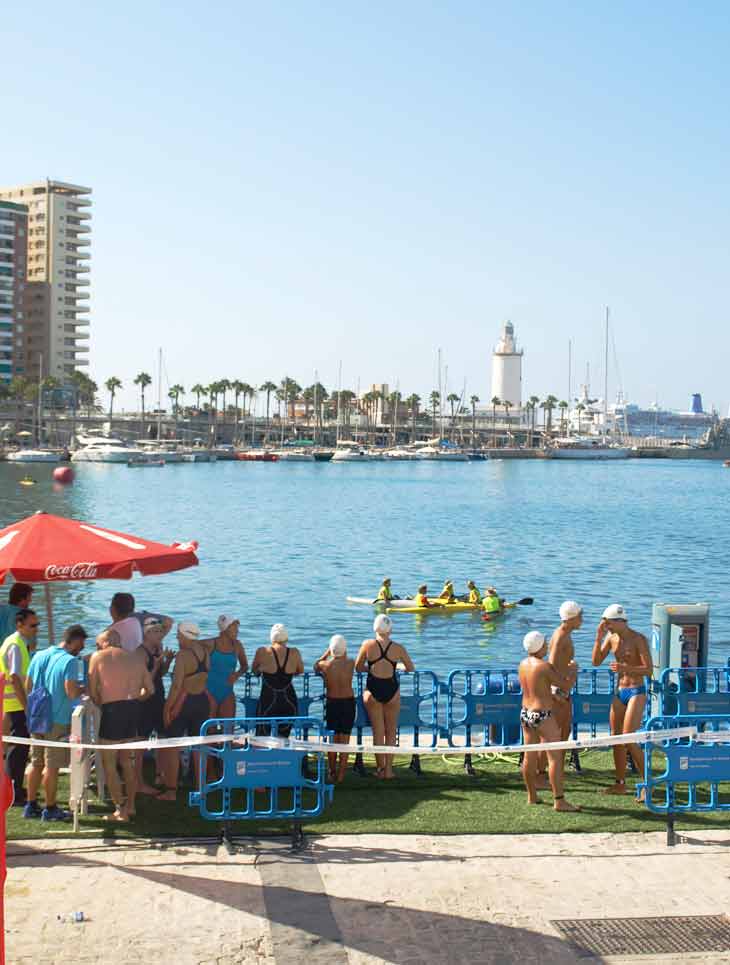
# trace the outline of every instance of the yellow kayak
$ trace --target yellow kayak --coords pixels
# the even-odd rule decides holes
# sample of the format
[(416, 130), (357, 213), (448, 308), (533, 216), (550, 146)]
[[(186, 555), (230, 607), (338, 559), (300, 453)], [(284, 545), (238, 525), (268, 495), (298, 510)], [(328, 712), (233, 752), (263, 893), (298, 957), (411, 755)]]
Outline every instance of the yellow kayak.
[(421, 614), (436, 613), (440, 614), (462, 612), (477, 611), (482, 609), (481, 605), (461, 601), (457, 601), (450, 604), (436, 598), (429, 598), (430, 607), (414, 606), (387, 607), (386, 611), (388, 614), (395, 613), (416, 613)]

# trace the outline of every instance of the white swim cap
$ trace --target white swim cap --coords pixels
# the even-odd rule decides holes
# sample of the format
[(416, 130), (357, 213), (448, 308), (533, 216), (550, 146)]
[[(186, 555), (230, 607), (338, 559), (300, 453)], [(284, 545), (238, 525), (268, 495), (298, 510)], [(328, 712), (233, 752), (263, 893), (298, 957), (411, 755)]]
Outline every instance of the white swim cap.
[(628, 622), (628, 617), (624, 608), (621, 604), (611, 604), (603, 611), (602, 618), (605, 620), (618, 620)]
[(331, 655), (334, 657), (344, 656), (347, 651), (347, 643), (345, 637), (339, 634), (335, 634), (330, 638), (329, 648)]
[(277, 643), (286, 643), (288, 640), (288, 632), (284, 624), (278, 623), (272, 626), (270, 632), (270, 641), (272, 644)]
[(392, 628), (392, 621), (386, 614), (381, 614), (375, 617), (373, 625), (373, 630), (377, 636), (377, 634), (387, 634), (391, 632)]
[(217, 621), (218, 628), (222, 633), (227, 629), (233, 624), (239, 622), (237, 619), (233, 618), (224, 615), (220, 615)]
[(540, 631), (531, 631), (524, 636), (523, 641), (523, 647), (529, 655), (537, 654), (545, 645), (545, 637)]
[(198, 625), (191, 621), (183, 621), (178, 623), (178, 629), (181, 634), (188, 639), (197, 640), (200, 636), (200, 629)]
[(582, 607), (574, 601), (570, 600), (565, 602), (560, 606), (559, 613), (561, 621), (566, 621), (576, 617), (582, 613)]

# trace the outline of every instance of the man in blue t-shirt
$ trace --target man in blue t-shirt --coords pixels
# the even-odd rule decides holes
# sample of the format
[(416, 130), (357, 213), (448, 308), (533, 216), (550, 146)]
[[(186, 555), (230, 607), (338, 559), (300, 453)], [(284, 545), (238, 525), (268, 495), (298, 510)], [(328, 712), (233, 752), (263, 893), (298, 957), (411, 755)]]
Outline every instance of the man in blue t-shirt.
[(30, 607), (33, 593), (33, 586), (23, 583), (15, 583), (10, 589), (8, 597), (8, 603), (0, 606), (0, 646), (5, 639), (16, 631), (16, 616), (19, 611)]
[[(72, 711), (83, 690), (79, 682), (81, 666), (77, 658), (84, 647), (87, 636), (83, 626), (73, 625), (65, 629), (60, 645), (35, 653), (28, 669), (29, 692), (38, 687), (44, 687), (50, 696), (52, 719), (52, 729), (45, 734), (33, 733), (33, 738), (58, 741), (65, 740), (69, 736)], [(71, 814), (57, 806), (57, 784), (59, 767), (68, 766), (70, 751), (66, 748), (33, 746), (31, 750), (31, 765), (27, 773), (27, 801), (23, 813), (24, 818), (41, 818), (45, 821), (57, 821), (68, 820)], [(36, 800), (42, 779), (45, 797), (45, 808), (41, 809)]]

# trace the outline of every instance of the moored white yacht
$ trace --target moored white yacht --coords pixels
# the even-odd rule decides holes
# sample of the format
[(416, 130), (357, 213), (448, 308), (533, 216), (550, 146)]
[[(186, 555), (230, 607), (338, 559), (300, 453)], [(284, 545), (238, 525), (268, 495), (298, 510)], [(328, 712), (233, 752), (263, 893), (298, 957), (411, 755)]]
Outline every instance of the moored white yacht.
[(81, 447), (72, 454), (72, 462), (94, 462), (117, 463), (128, 463), (132, 459), (140, 455), (140, 449), (128, 445), (121, 440), (116, 438), (103, 436), (77, 436)]
[(371, 461), (374, 458), (372, 454), (360, 444), (354, 441), (340, 441), (337, 445), (331, 462), (342, 462), (346, 461), (357, 462)]
[(545, 452), (548, 457), (554, 459), (588, 459), (597, 460), (620, 459), (629, 458), (630, 448), (616, 444), (612, 444), (600, 438), (582, 436), (584, 437), (569, 437), (555, 440), (553, 445)]
[(417, 450), (416, 454), (418, 459), (437, 461), (469, 461), (469, 455), (464, 451), (443, 446), (429, 444)]
[(32, 462), (37, 463), (41, 462), (46, 463), (58, 463), (60, 460), (60, 453), (45, 449), (33, 449), (29, 448), (7, 452), (5, 459), (10, 462), (28, 463)]

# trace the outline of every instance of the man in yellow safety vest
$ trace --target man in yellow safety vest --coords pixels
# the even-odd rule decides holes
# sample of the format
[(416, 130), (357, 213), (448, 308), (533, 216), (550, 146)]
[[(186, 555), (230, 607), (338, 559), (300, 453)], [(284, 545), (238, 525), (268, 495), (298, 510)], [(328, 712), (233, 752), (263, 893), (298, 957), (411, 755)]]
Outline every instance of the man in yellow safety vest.
[[(35, 651), (38, 626), (38, 617), (33, 609), (23, 608), (16, 615), (16, 631), (5, 639), (0, 648), (0, 671), (5, 679), (3, 698), (3, 733), (15, 737), (29, 737), (26, 714), (27, 704), (26, 682), (31, 654)], [(12, 781), (14, 790), (14, 806), (25, 805), (25, 792), (23, 788), (24, 775), (30, 747), (11, 743), (5, 759), (5, 771)]]
[(503, 604), (495, 588), (491, 586), (486, 589), (486, 596), (484, 597), (483, 604), (484, 611), (489, 615), (496, 615), (502, 612)]

